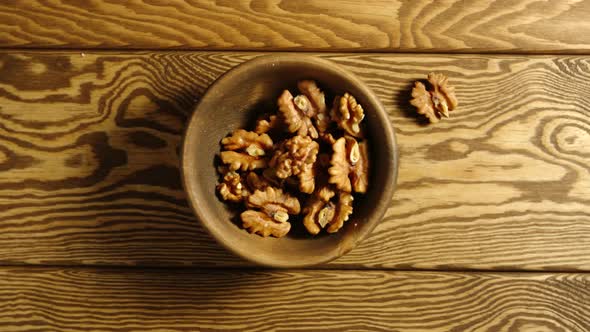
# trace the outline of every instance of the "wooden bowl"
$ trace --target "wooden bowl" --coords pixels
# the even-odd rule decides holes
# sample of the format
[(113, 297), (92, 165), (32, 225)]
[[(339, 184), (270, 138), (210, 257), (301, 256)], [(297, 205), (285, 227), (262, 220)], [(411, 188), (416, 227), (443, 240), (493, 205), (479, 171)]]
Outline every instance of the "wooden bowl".
[[(390, 204), (396, 181), (398, 164), (397, 149), (393, 130), (383, 106), (373, 92), (351, 73), (331, 62), (310, 56), (294, 55), (271, 55), (256, 58), (240, 65), (225, 74), (212, 84), (195, 109), (186, 130), (182, 152), (182, 165), (183, 181), (190, 204), (201, 223), (219, 243), (236, 254), (250, 261), (263, 265), (277, 267), (302, 267), (328, 262), (346, 253), (370, 233), (381, 219)], [(338, 233), (310, 236), (293, 230), (302, 227), (292, 224), (292, 231), (284, 238), (265, 238), (252, 234), (241, 228), (239, 212), (220, 200), (216, 193), (217, 175), (214, 161), (220, 149), (220, 140), (236, 128), (247, 128), (251, 130), (258, 115), (271, 111), (276, 111), (276, 99), (286, 87), (295, 93), (297, 80), (314, 79), (327, 94), (327, 104), (331, 105), (334, 94), (351, 93), (365, 109), (365, 119), (370, 147), (371, 172), (369, 189), (366, 194), (355, 199), (353, 214)]]

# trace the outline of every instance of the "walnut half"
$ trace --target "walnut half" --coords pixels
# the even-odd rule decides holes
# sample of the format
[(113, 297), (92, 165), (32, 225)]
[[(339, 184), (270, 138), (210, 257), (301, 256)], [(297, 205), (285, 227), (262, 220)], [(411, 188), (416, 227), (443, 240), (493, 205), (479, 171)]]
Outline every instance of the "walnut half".
[(300, 214), (300, 204), (297, 198), (285, 193), (280, 189), (272, 187), (268, 187), (264, 190), (258, 190), (248, 197), (247, 205), (251, 208), (258, 208), (264, 211), (272, 217), (273, 214), (278, 211), (283, 211), (292, 214)]
[(353, 137), (342, 137), (335, 142), (333, 146), (333, 154), (331, 160), (331, 166), (328, 171), (330, 176), (329, 183), (335, 184), (337, 188), (345, 192), (351, 192), (354, 188), (354, 192), (365, 193), (368, 188), (369, 163), (368, 152), (368, 147), (366, 142), (358, 143)]
[(458, 101), (455, 95), (454, 88), (448, 84), (448, 79), (445, 75), (438, 73), (430, 73), (428, 76), (428, 81), (431, 87), (431, 91), (427, 90), (425, 85), (420, 82), (416, 82), (412, 92), (413, 99), (409, 102), (417, 108), (417, 112), (426, 116), (432, 124), (439, 121), (441, 117), (449, 117), (449, 112), (455, 109), (458, 105)]
[(352, 205), (354, 198), (350, 193), (340, 192), (338, 197), (338, 201), (336, 205), (336, 209), (334, 217), (329, 223), (330, 224), (327, 230), (328, 233), (334, 233), (338, 231), (349, 218), (353, 211), (353, 207)]
[(318, 137), (318, 133), (311, 120), (311, 115), (313, 115), (312, 106), (308, 98), (303, 95), (299, 95), (294, 99), (293, 95), (287, 90), (284, 90), (277, 102), (279, 111), (282, 115), (284, 120), (287, 125), (289, 132), (302, 136), (310, 135), (313, 139)]
[(270, 186), (263, 190), (257, 190), (248, 197), (247, 204), (248, 208), (256, 208), (261, 210), (269, 216), (279, 222), (286, 222), (289, 218), (289, 214), (295, 215), (300, 213), (300, 204), (297, 198), (283, 192), (284, 191)]
[(314, 167), (319, 149), (319, 144), (308, 136), (295, 136), (283, 142), (275, 152), (269, 164), (269, 165), (275, 169), (275, 173), (280, 179), (285, 179), (291, 176), (298, 176), (300, 190), (305, 193), (312, 193), (315, 186)]
[(353, 211), (352, 203), (354, 198), (350, 193), (341, 192), (336, 196), (335, 192), (327, 187), (323, 187), (315, 193), (313, 197), (304, 210), (304, 225), (310, 234), (315, 235), (328, 225), (327, 232), (332, 233), (337, 232), (349, 218)]
[(330, 202), (330, 198), (334, 197), (335, 193), (329, 186), (323, 186), (325, 187), (318, 188), (306, 206), (303, 211), (305, 215), (303, 222), (308, 232), (313, 235), (317, 234), (333, 219), (335, 210), (334, 204)]
[(240, 129), (234, 131), (231, 135), (222, 139), (221, 143), (226, 151), (222, 151), (220, 155), (222, 162), (228, 166), (231, 171), (235, 171), (239, 169), (245, 171), (263, 168), (267, 166), (267, 160), (265, 156), (273, 147), (273, 140), (266, 134), (259, 134)]
[(222, 139), (221, 142), (225, 150), (232, 150), (230, 151), (243, 150), (252, 156), (264, 156), (266, 151), (272, 149), (273, 145), (272, 139), (266, 134), (258, 134), (255, 132), (250, 132), (243, 129), (234, 130), (231, 135)]
[(364, 119), (364, 111), (361, 105), (357, 103), (356, 99), (348, 93), (346, 93), (342, 96), (337, 96), (334, 101), (331, 117), (338, 125), (342, 129), (349, 135), (359, 138), (363, 137), (362, 129), (360, 125), (362, 120)]
[(243, 225), (250, 233), (255, 233), (265, 237), (271, 235), (277, 237), (281, 237), (287, 234), (291, 226), (288, 222), (290, 213), (295, 215), (300, 213), (300, 204), (297, 198), (290, 196), (279, 189), (268, 186), (263, 190), (257, 190), (247, 198), (247, 207), (251, 209), (258, 209), (262, 211), (248, 210), (241, 214)]
[(311, 80), (303, 80), (298, 82), (298, 88), (301, 93), (307, 97), (311, 104), (313, 111), (311, 113), (316, 125), (319, 134), (322, 134), (327, 131), (331, 123), (329, 112), (326, 105), (325, 98), (325, 94), (320, 90), (315, 81)]
[(290, 230), (291, 224), (287, 222), (277, 222), (271, 218), (266, 214), (262, 212), (251, 210), (247, 210), (240, 215), (243, 223), (243, 227), (251, 233), (260, 235), (264, 237), (271, 235), (278, 238), (285, 236)]

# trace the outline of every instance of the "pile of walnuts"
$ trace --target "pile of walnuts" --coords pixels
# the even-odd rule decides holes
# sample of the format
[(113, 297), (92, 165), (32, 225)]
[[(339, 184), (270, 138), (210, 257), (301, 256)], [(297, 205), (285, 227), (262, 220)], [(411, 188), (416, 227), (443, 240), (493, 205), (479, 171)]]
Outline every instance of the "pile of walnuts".
[(299, 95), (294, 96), (286, 89), (277, 100), (278, 112), (259, 118), (254, 131), (236, 130), (221, 140), (222, 149), (220, 159), (223, 165), (218, 168), (221, 178), (217, 188), (220, 197), (226, 201), (245, 204), (246, 210), (240, 215), (244, 228), (250, 232), (266, 237), (270, 235), (277, 237), (285, 236), (291, 229), (290, 216), (301, 216), (293, 219), (301, 221), (309, 233), (315, 235), (325, 228), (328, 233), (337, 232), (349, 218), (353, 211), (353, 193), (366, 193), (368, 185), (369, 169), (368, 147), (363, 128), (364, 110), (352, 95), (346, 93), (342, 96), (336, 96), (331, 108), (327, 108), (325, 94), (318, 87), (315, 81), (305, 80), (298, 82)]

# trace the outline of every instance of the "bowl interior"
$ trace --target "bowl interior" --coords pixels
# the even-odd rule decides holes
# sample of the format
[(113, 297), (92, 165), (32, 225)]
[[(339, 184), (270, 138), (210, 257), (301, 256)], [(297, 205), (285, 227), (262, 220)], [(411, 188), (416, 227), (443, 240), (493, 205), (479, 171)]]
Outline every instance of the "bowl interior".
[[(241, 65), (228, 72), (211, 86), (197, 107), (187, 128), (183, 149), (183, 177), (189, 200), (197, 216), (208, 231), (223, 245), (240, 256), (260, 264), (278, 267), (300, 267), (329, 261), (349, 251), (356, 243), (370, 232), (382, 217), (390, 202), (397, 174), (397, 156), (393, 131), (381, 104), (371, 91), (350, 73), (325, 60), (304, 56), (274, 55), (255, 59)], [(306, 236), (290, 234), (283, 238), (265, 238), (250, 234), (240, 226), (238, 211), (220, 200), (216, 194), (217, 175), (215, 159), (220, 149), (219, 140), (237, 128), (252, 129), (256, 118), (263, 113), (276, 111), (276, 101), (281, 92), (287, 88), (296, 93), (296, 82), (302, 79), (314, 79), (327, 95), (327, 104), (331, 105), (333, 95), (347, 92), (352, 93), (364, 107), (366, 115), (365, 119), (370, 147), (371, 173), (369, 190), (365, 195), (355, 198), (354, 211), (350, 219), (339, 232), (331, 235)]]

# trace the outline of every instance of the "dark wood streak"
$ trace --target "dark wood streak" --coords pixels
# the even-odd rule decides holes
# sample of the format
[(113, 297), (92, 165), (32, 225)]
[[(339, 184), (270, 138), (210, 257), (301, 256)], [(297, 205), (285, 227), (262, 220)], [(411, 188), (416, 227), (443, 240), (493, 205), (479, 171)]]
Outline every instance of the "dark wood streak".
[(205, 271), (55, 268), (28, 268), (0, 268), (0, 296), (5, 304), (0, 304), (0, 325), (11, 331), (76, 331), (81, 330), (125, 331), (129, 330), (210, 331), (326, 330), (401, 331), (427, 330), (432, 331), (584, 331), (590, 328), (588, 276), (581, 274), (514, 274), (357, 271), (277, 271), (209, 270)]
[[(589, 168), (586, 162), (589, 146), (590, 58), (581, 56), (526, 56), (339, 54), (322, 54), (355, 73), (372, 88), (384, 104), (396, 130), (401, 152), (399, 188), (383, 221), (362, 245), (327, 267), (363, 268), (545, 270), (590, 270)], [(25, 72), (40, 62), (51, 75), (38, 66), (35, 72), (43, 78), (33, 85), (0, 75), (0, 234), (0, 264), (82, 264), (182, 266), (186, 265), (241, 266), (247, 264), (218, 247), (197, 224), (185, 200), (178, 169), (181, 134), (191, 111), (208, 86), (229, 68), (259, 55), (252, 53), (185, 52), (98, 52), (0, 52), (0, 63), (12, 63), (12, 72)], [(446, 73), (457, 88), (460, 106), (451, 118), (434, 126), (426, 126), (407, 103), (410, 84), (434, 70)], [(68, 63), (63, 71), (52, 62)], [(21, 79), (35, 80), (32, 71)]]
[(134, 145), (148, 149), (152, 149), (154, 150), (161, 149), (166, 147), (167, 143), (166, 141), (148, 132), (144, 131), (136, 131), (128, 134), (129, 143)]
[[(66, 188), (73, 188), (86, 187), (104, 180), (109, 174), (113, 168), (127, 164), (126, 151), (119, 149), (114, 149), (108, 145), (108, 138), (106, 132), (98, 132), (81, 135), (73, 145), (75, 147), (89, 145), (94, 156), (100, 160), (97, 161), (100, 166), (91, 175), (84, 177), (68, 177), (54, 181), (50, 181), (35, 179), (25, 179), (24, 181), (11, 183), (2, 183), (1, 188), (5, 190), (14, 189), (35, 189), (52, 190)], [(11, 169), (18, 169), (27, 168), (34, 165), (31, 163), (21, 162), (20, 164), (12, 165)], [(67, 166), (71, 165), (71, 156), (63, 162)], [(35, 160), (32, 156), (21, 157), (21, 160)], [(75, 155), (76, 158), (81, 158), (81, 155)], [(66, 149), (61, 151), (67, 151)]]
[[(124, 100), (120, 105), (117, 112), (116, 123), (118, 126), (135, 128), (139, 127), (150, 128), (158, 131), (162, 131), (177, 135), (181, 133), (182, 126), (177, 124), (186, 122), (186, 116), (180, 111), (175, 111), (175, 106), (168, 101), (159, 99), (153, 95), (149, 89), (143, 88), (141, 89), (133, 90)], [(147, 117), (137, 117), (133, 119), (126, 118), (126, 116), (132, 107), (131, 102), (141, 97), (145, 98), (155, 108), (148, 110), (133, 108), (141, 115), (147, 115)], [(151, 114), (168, 115), (178, 120), (172, 124), (177, 126), (170, 126), (170, 124), (162, 123), (149, 118)]]
[(20, 155), (11, 150), (0, 145), (0, 153), (4, 155), (4, 160), (0, 160), (0, 171), (4, 171), (18, 169), (25, 169), (34, 165), (37, 161), (34, 157), (25, 155)]

